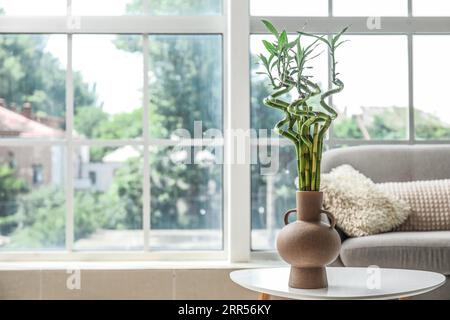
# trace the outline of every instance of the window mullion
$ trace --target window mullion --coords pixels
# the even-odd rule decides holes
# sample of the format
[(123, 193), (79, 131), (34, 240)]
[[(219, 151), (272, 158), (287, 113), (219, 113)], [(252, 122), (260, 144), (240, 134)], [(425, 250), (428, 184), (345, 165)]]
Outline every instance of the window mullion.
[(74, 145), (73, 140), (73, 128), (74, 106), (74, 93), (73, 76), (72, 53), (72, 35), (68, 33), (67, 40), (67, 61), (66, 84), (66, 135), (67, 139), (66, 160), (66, 177), (65, 181), (66, 185), (66, 225), (65, 223), (66, 231), (66, 250), (70, 252), (73, 251), (74, 233), (74, 185), (73, 162)]
[(148, 76), (149, 68), (149, 39), (148, 34), (143, 34), (143, 60), (144, 64), (143, 87), (143, 129), (144, 151), (143, 184), (143, 225), (144, 247), (144, 251), (149, 251), (150, 247), (149, 241), (150, 235), (151, 194), (150, 175), (150, 162), (149, 151), (150, 144), (149, 121), (149, 74)]
[(225, 170), (227, 179), (227, 194), (228, 244), (227, 248), (230, 261), (235, 262), (244, 262), (250, 260), (251, 204), (250, 173), (250, 143), (245, 147), (246, 157), (246, 164), (235, 164), (236, 149), (242, 149), (235, 147), (232, 131), (237, 130), (248, 131), (250, 127), (250, 54), (249, 41), (250, 29), (249, 0), (228, 0), (227, 57), (228, 67), (227, 96), (227, 117), (226, 146), (225, 150), (226, 158)]
[(415, 125), (414, 104), (414, 76), (413, 71), (414, 73), (413, 66), (414, 63), (413, 58), (413, 34), (409, 32), (408, 36), (408, 138), (410, 143), (413, 144), (415, 141)]
[[(408, 139), (410, 144), (414, 144), (415, 140), (415, 126), (414, 103), (414, 95), (413, 62), (413, 35), (410, 31), (407, 36), (408, 48)], [(408, 9), (408, 17), (412, 17), (413, 5), (413, 0), (407, 0), (408, 4), (407, 3)]]

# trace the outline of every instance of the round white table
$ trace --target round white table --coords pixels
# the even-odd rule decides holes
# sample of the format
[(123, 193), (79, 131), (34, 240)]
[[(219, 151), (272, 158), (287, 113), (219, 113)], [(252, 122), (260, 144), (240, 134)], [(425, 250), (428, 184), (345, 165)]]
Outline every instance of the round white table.
[(445, 276), (433, 272), (397, 269), (373, 268), (353, 268), (327, 267), (328, 288), (320, 289), (296, 289), (288, 287), (289, 268), (248, 269), (231, 272), (230, 277), (237, 284), (247, 289), (261, 293), (258, 299), (269, 300), (271, 295), (284, 298), (303, 300), (346, 300), (350, 299), (359, 300), (375, 300), (404, 299), (431, 291), (438, 288), (445, 283)]

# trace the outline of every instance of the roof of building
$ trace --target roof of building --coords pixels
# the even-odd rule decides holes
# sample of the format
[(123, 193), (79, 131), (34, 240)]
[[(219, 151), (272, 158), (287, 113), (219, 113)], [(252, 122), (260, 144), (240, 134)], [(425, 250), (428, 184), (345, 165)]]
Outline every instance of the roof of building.
[(121, 163), (126, 161), (132, 158), (137, 158), (141, 156), (142, 154), (142, 147), (136, 146), (124, 146), (109, 153), (103, 158), (103, 162), (106, 163)]
[(3, 136), (22, 137), (27, 138), (60, 138), (64, 136), (64, 131), (54, 128), (48, 126), (44, 124), (34, 120), (28, 118), (23, 115), (6, 108), (0, 105), (0, 135)]

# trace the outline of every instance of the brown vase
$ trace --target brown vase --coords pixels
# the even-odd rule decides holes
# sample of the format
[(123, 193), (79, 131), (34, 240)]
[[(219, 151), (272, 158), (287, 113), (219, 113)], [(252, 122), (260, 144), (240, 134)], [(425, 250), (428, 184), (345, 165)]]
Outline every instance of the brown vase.
[[(277, 248), (280, 255), (283, 259), (291, 265), (289, 282), (289, 286), (293, 288), (306, 289), (313, 289), (324, 288), (328, 286), (325, 266), (334, 261), (338, 256), (340, 251), (341, 243), (339, 235), (335, 229), (335, 219), (333, 215), (326, 211), (322, 210), (323, 196), (322, 192), (303, 192), (296, 193), (297, 208), (289, 211), (285, 213), (284, 218), (285, 227), (280, 232), (277, 239)], [(321, 213), (325, 213), (331, 221), (331, 225), (326, 224), (321, 222)], [(297, 212), (297, 221), (289, 223), (288, 219), (290, 214), (294, 212)]]

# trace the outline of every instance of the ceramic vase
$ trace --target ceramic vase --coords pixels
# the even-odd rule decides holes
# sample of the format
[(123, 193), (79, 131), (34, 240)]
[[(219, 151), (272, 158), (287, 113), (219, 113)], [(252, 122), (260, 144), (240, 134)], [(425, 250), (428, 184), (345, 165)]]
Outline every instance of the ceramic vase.
[[(287, 211), (284, 216), (284, 221), (285, 225), (277, 237), (277, 248), (280, 255), (285, 261), (291, 265), (289, 282), (289, 286), (293, 288), (304, 289), (313, 289), (326, 288), (328, 285), (325, 266), (332, 262), (338, 257), (341, 245), (341, 241), (338, 233), (335, 228), (335, 218), (331, 213), (322, 209), (323, 199), (323, 192), (310, 192), (302, 191), (296, 193), (296, 200), (297, 208)], [(327, 215), (331, 224), (323, 223), (321, 217), (323, 213)], [(289, 216), (295, 212), (297, 220), (289, 224)]]

